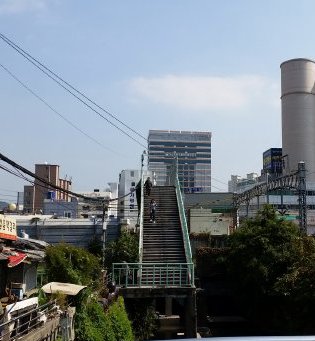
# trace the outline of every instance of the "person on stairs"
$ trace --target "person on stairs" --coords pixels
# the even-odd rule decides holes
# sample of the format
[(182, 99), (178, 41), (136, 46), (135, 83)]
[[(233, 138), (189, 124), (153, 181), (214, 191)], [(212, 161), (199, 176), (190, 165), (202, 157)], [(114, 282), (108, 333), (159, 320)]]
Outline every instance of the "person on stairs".
[(148, 177), (145, 182), (144, 185), (146, 192), (147, 196), (150, 196), (152, 185), (152, 183), (150, 177)]
[(156, 209), (157, 205), (154, 199), (152, 199), (150, 203), (150, 222), (151, 222), (155, 223), (156, 221)]

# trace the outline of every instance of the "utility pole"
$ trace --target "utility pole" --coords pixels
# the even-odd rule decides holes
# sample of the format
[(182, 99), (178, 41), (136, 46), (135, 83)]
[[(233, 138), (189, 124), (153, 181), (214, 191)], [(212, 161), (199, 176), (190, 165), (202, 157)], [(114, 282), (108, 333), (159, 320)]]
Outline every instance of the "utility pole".
[(105, 248), (106, 238), (107, 222), (105, 222), (105, 218), (106, 210), (107, 206), (106, 205), (107, 202), (104, 200), (103, 199), (102, 206), (102, 234), (103, 232), (102, 239), (102, 267), (104, 270), (105, 264)]

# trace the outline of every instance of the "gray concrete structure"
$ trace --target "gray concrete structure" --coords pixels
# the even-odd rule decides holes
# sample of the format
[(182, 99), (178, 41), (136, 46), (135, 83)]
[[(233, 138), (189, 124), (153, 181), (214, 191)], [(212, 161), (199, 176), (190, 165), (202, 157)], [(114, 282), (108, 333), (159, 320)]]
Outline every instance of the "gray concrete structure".
[(304, 161), (307, 169), (307, 176), (306, 180), (312, 188), (315, 183), (315, 86), (315, 62), (311, 60), (302, 58), (285, 61), (281, 66), (281, 91), (282, 113), (282, 144), (284, 163), (285, 164), (284, 173), (287, 174), (297, 169), (298, 162)]
[[(41, 240), (53, 245), (62, 242), (71, 244), (75, 246), (86, 248), (93, 239), (95, 238), (101, 241), (104, 233), (101, 220), (97, 219), (93, 220), (89, 219), (52, 219), (46, 216), (35, 215), (37, 216), (17, 216), (17, 231), (20, 236), (22, 231), (29, 235), (29, 237)], [(106, 244), (109, 242), (117, 239), (120, 232), (120, 225), (117, 218), (107, 218), (105, 221), (106, 226), (105, 237)], [(37, 217), (39, 220), (32, 223), (32, 218)]]

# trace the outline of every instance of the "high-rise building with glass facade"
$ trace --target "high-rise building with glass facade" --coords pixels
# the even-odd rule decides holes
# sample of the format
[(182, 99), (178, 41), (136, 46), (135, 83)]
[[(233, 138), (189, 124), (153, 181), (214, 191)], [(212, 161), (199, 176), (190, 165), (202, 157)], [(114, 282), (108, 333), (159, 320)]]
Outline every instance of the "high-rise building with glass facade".
[(148, 138), (148, 169), (156, 174), (157, 185), (166, 185), (169, 171), (175, 157), (178, 159), (178, 168), (179, 180), (185, 193), (202, 192), (211, 192), (211, 132), (180, 131), (158, 130), (150, 130)]

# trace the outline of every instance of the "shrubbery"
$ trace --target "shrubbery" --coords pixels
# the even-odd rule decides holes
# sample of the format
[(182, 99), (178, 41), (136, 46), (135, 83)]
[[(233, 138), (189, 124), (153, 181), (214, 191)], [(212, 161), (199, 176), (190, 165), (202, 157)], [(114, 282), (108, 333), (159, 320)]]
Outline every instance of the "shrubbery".
[(234, 298), (241, 314), (259, 329), (285, 334), (309, 334), (315, 332), (313, 317), (315, 313), (315, 297), (313, 285), (315, 278), (315, 237), (308, 237), (300, 232), (298, 226), (279, 217), (271, 206), (267, 205), (254, 218), (246, 220), (228, 239), (227, 249), (209, 249), (205, 248), (198, 251), (197, 259), (198, 275), (209, 278), (215, 274), (223, 274), (226, 279), (226, 283), (232, 286), (234, 293)]
[(82, 285), (94, 285), (100, 277), (100, 265), (98, 259), (93, 255), (84, 249), (67, 244), (62, 243), (57, 245), (48, 247), (46, 250), (46, 265), (48, 281), (52, 281), (65, 282)]
[(134, 339), (130, 321), (128, 319), (125, 309), (123, 298), (119, 297), (105, 312), (99, 303), (95, 300), (91, 300), (87, 303), (82, 305), (78, 310), (76, 316), (76, 337), (77, 341), (133, 341)]
[(75, 329), (77, 341), (133, 341), (134, 339), (132, 328), (125, 309), (123, 298), (119, 296), (108, 308), (106, 312), (98, 301), (99, 291), (102, 287), (100, 285), (101, 270), (99, 262), (97, 258), (86, 250), (66, 244), (60, 244), (48, 248), (46, 254), (46, 269), (49, 281), (55, 281), (72, 283), (76, 284), (87, 285), (88, 287), (79, 293), (74, 300), (76, 302)]

